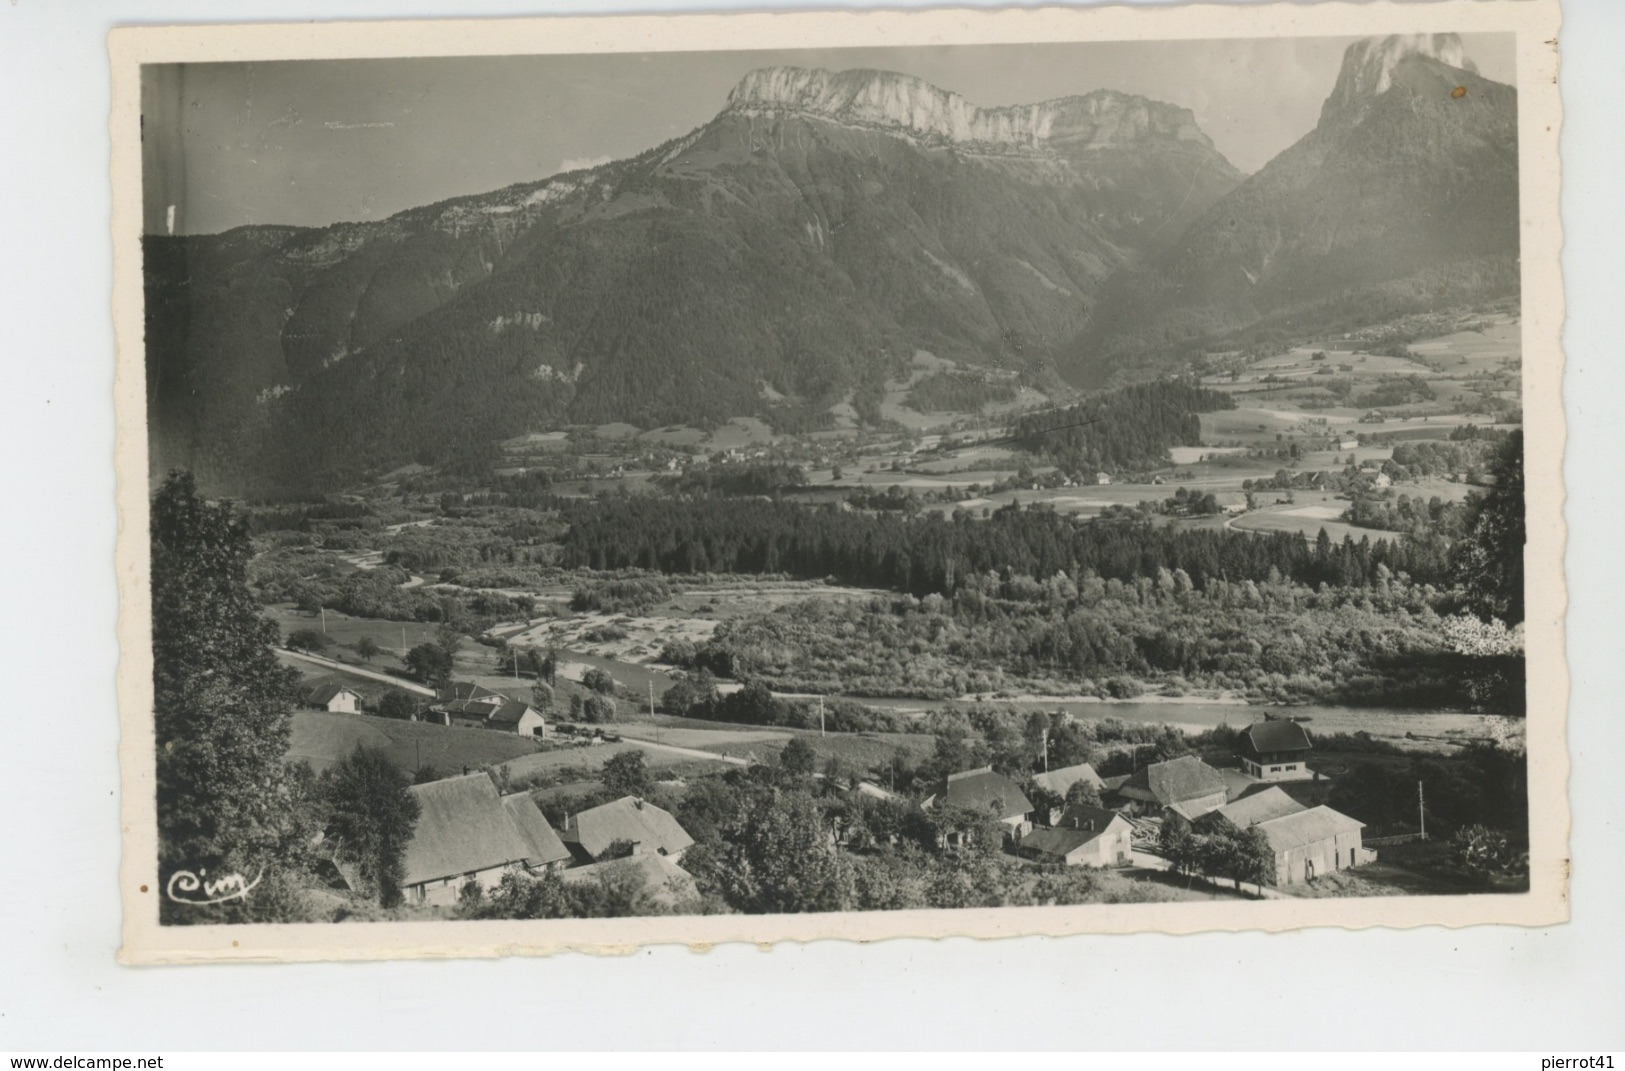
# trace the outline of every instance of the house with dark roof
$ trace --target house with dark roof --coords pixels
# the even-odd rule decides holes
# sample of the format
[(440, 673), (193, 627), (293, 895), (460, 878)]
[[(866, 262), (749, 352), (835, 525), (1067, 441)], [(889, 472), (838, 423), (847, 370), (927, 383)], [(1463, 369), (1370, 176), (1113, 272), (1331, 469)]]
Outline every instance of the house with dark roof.
[(509, 867), (524, 867), (537, 851), (516, 826), (510, 810), (486, 773), (475, 773), (412, 786), (409, 791), (419, 804), (420, 814), (404, 854), (403, 890), (409, 903), (455, 905), (463, 886), (472, 881), (487, 891), (495, 887)]
[(304, 693), (301, 698), (304, 706), (311, 709), (339, 712), (356, 713), (360, 711), (362, 696), (350, 688), (336, 682), (329, 682), (315, 686)]
[(1195, 828), (1200, 832), (1240, 831), (1254, 825), (1309, 809), (1281, 789), (1273, 786), (1262, 791), (1229, 803), (1196, 819)]
[(1083, 804), (1075, 804), (1066, 808), (1055, 826), (1035, 828), (1022, 837), (1019, 843), (1021, 853), (1031, 858), (1065, 865), (1104, 867), (1128, 864), (1132, 857), (1132, 825), (1115, 811)]
[(1228, 786), (1219, 772), (1195, 756), (1183, 756), (1178, 758), (1148, 765), (1135, 771), (1115, 792), (1130, 808), (1141, 813), (1168, 812), (1185, 821), (1192, 821), (1199, 816), (1222, 806), (1228, 801)]
[(573, 868), (560, 872), (566, 883), (613, 882), (629, 877), (641, 883), (654, 903), (667, 909), (693, 903), (700, 897), (694, 877), (669, 856), (651, 853), (643, 853)]
[(1031, 815), (1033, 804), (1015, 782), (987, 766), (948, 775), (921, 804), (927, 809), (949, 807), (966, 809), (990, 815), (1009, 828), (1011, 836), (1019, 836), (1031, 829)]
[(472, 682), (455, 682), (440, 690), (437, 700), (443, 704), (457, 701), (472, 701), (481, 700), (499, 702), (507, 700), (507, 696)]
[(616, 842), (630, 843), (633, 854), (655, 854), (671, 857), (675, 862), (694, 841), (669, 812), (638, 797), (626, 796), (618, 800), (569, 816), (560, 838), (578, 860), (585, 863), (598, 862)]
[(1255, 723), (1241, 733), (1237, 754), (1243, 768), (1248, 774), (1261, 781), (1295, 781), (1312, 779), (1315, 775), (1306, 764), (1313, 746), (1309, 735), (1299, 722), (1279, 718)]
[(1263, 832), (1275, 857), (1276, 885), (1296, 884), (1339, 870), (1352, 868), (1376, 861), (1376, 852), (1363, 847), (1361, 841), (1364, 824), (1324, 805), (1256, 823), (1256, 828)]
[(481, 700), (454, 700), (435, 704), (430, 710), (441, 724), (470, 728), (482, 728), (499, 707), (499, 702)]

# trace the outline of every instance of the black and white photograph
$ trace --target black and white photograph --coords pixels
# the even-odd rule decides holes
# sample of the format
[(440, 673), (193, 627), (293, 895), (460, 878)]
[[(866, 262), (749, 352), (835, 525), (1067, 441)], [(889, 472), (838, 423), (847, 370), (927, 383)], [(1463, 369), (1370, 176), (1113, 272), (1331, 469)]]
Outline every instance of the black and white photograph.
[(927, 43), (905, 33), (804, 48), (796, 34), (568, 52), (489, 31), (475, 55), (421, 26), (416, 52), (166, 58), (163, 48), (122, 53), (131, 100), (112, 119), (127, 148), (121, 352), (126, 814), (126, 957), (380, 955), (453, 946), (558, 947), (765, 935), (1011, 933), (1536, 921), (1564, 918), (1562, 452), (1553, 162), (1531, 161), (1528, 93), (1539, 41), (1486, 15), (1448, 26), (1413, 18), (1325, 34), (1137, 34)]

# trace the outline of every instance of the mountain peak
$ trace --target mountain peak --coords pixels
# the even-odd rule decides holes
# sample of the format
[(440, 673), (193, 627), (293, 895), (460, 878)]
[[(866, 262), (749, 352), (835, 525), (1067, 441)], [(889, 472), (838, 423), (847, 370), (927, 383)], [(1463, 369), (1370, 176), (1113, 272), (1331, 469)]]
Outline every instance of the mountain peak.
[(775, 66), (749, 72), (729, 94), (727, 111), (739, 114), (805, 114), (851, 126), (888, 129), (907, 136), (940, 143), (1032, 152), (1046, 147), (1102, 148), (1160, 137), (1212, 146), (1188, 109), (1106, 89), (1029, 105), (983, 108), (914, 76), (875, 70), (835, 71)]
[(1369, 103), (1392, 87), (1396, 69), (1404, 62), (1416, 57), (1427, 58), (1452, 68), (1474, 71), (1476, 67), (1465, 57), (1462, 39), (1455, 33), (1398, 35), (1367, 38), (1353, 43), (1347, 48), (1335, 87), (1323, 107), (1322, 122), (1335, 117), (1346, 117), (1356, 123), (1362, 118)]

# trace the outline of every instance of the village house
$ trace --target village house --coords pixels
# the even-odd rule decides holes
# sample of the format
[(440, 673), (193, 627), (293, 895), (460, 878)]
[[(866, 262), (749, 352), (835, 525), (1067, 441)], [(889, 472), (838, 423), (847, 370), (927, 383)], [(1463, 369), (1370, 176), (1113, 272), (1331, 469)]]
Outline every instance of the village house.
[(499, 708), (500, 703), (484, 700), (455, 700), (436, 704), (431, 708), (430, 713), (436, 715), (441, 724), (470, 728), (482, 728), (493, 713)]
[(330, 712), (356, 713), (360, 711), (362, 699), (361, 695), (353, 690), (340, 684), (330, 682), (319, 685), (304, 693), (302, 700), (303, 705), (311, 709), (324, 710)]
[(1316, 775), (1307, 766), (1312, 745), (1308, 733), (1298, 722), (1282, 719), (1255, 723), (1242, 732), (1239, 741), (1238, 756), (1245, 772), (1258, 780), (1272, 782), (1310, 780)]
[(1256, 827), (1263, 832), (1275, 857), (1275, 885), (1297, 884), (1339, 870), (1356, 867), (1375, 861), (1377, 853), (1363, 847), (1361, 841), (1364, 824), (1324, 805), (1256, 823)]
[[(1084, 763), (1034, 775), (1033, 780), (1035, 785), (1055, 794), (1064, 800), (1074, 784), (1081, 782), (1089, 785), (1099, 794), (1105, 790), (1105, 782), (1090, 764)], [(1053, 807), (1048, 812), (1034, 815), (1035, 821), (1053, 825), (1059, 820), (1062, 807)]]
[(519, 792), (500, 797), (502, 804), (513, 827), (526, 848), (525, 868), (534, 874), (560, 870), (568, 866), (572, 859), (571, 853), (528, 792)]
[(934, 792), (921, 802), (925, 809), (949, 807), (966, 809), (992, 815), (1008, 829), (1008, 835), (1019, 838), (1032, 828), (1031, 815), (1033, 804), (1012, 780), (993, 771), (990, 766), (947, 775)]
[(1188, 823), (1203, 814), (1223, 806), (1229, 799), (1229, 787), (1220, 772), (1193, 755), (1152, 764), (1137, 770), (1115, 790), (1131, 811), (1148, 814), (1164, 812)]
[(515, 700), (509, 700), (496, 708), (484, 722), (484, 728), (512, 733), (544, 740), (549, 729), (542, 714), (528, 704)]
[(655, 904), (668, 909), (692, 903), (700, 897), (693, 877), (669, 856), (644, 852), (634, 856), (585, 865), (562, 871), (561, 878), (568, 883), (594, 882), (624, 875), (635, 875), (647, 891)]
[(1194, 824), (1196, 831), (1205, 833), (1242, 831), (1251, 826), (1301, 812), (1307, 808), (1278, 787), (1272, 787), (1235, 801), (1199, 817)]
[(470, 682), (460, 682), (441, 691), (438, 701), (429, 708), (428, 719), (444, 725), (497, 730), (545, 739), (547, 728), (544, 717), (530, 705)]
[(1033, 783), (1064, 798), (1073, 785), (1081, 781), (1087, 783), (1098, 792), (1105, 787), (1105, 783), (1091, 764), (1086, 763), (1056, 769), (1033, 776)]
[[(420, 814), (403, 856), (403, 887), (408, 903), (455, 906), (463, 887), (472, 881), (486, 892), (496, 887), (509, 867), (527, 867), (534, 856), (540, 866), (550, 865), (545, 858), (550, 852), (538, 850), (514, 823), (514, 812), (524, 813), (522, 803), (506, 804), (486, 773), (474, 773), (413, 786), (408, 790), (420, 806)], [(534, 834), (534, 822), (525, 814), (526, 827)], [(535, 810), (535, 804), (526, 797), (524, 803)]]
[(1035, 859), (1072, 866), (1104, 867), (1129, 864), (1132, 857), (1132, 825), (1114, 811), (1085, 804), (1074, 804), (1066, 808), (1054, 827), (1033, 829), (1020, 839), (1019, 848), (1023, 854)]
[(1112, 482), (1112, 477), (1108, 472), (1100, 471), (1095, 474), (1094, 482), (1098, 485), (1110, 485)]
[(580, 862), (588, 863), (598, 862), (612, 845), (622, 841), (631, 846), (631, 854), (655, 854), (670, 857), (675, 863), (694, 841), (669, 812), (638, 797), (627, 796), (568, 817), (560, 838)]
[(459, 701), (485, 701), (498, 703), (508, 700), (507, 696), (472, 682), (463, 681), (453, 683), (439, 691), (437, 702), (444, 703)]

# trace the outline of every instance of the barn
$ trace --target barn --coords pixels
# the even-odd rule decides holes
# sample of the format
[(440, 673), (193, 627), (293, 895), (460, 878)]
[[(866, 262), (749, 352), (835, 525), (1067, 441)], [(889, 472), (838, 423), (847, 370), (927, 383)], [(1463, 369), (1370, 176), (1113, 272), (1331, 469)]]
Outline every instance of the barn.
[(1257, 823), (1256, 828), (1263, 832), (1275, 856), (1277, 885), (1299, 884), (1318, 876), (1375, 861), (1376, 853), (1363, 847), (1361, 840), (1364, 824), (1324, 805)]

